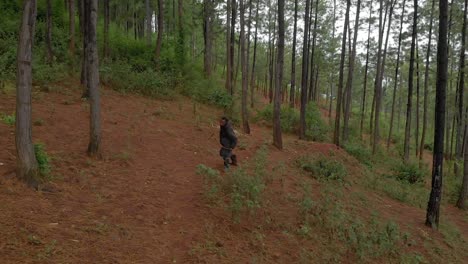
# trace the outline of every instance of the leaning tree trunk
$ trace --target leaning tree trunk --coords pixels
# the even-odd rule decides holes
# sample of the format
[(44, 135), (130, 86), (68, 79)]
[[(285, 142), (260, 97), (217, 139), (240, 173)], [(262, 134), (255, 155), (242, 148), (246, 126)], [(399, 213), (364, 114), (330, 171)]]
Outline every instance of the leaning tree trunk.
[(155, 60), (158, 61), (159, 61), (160, 57), (162, 44), (163, 32), (163, 22), (164, 16), (163, 18), (164, 12), (164, 1), (162, 0), (158, 0), (158, 13), (157, 20), (158, 28), (157, 39), (155, 55)]
[[(457, 160), (461, 160), (463, 157), (463, 139), (462, 141), (463, 128), (465, 119), (463, 114), (464, 100), (464, 90), (465, 58), (465, 54), (466, 32), (466, 7), (465, 7), (463, 24), (462, 28), (462, 32), (460, 54), (459, 66), (458, 93), (458, 99), (459, 97), (458, 103), (457, 124), (456, 147), (456, 156)], [(457, 176), (460, 170), (459, 170), (457, 161), (455, 163), (455, 172)], [(466, 0), (465, 1), (466, 6)]]
[(423, 154), (425, 141), (427, 125), (428, 113), (428, 90), (429, 72), (431, 49), (432, 38), (433, 20), (435, 1), (436, 0), (432, 0), (430, 19), (429, 33), (428, 40), (428, 44), (426, 54), (426, 58), (424, 78), (424, 87), (423, 118), (423, 122), (421, 139), (420, 148), (420, 155), (419, 153), (420, 165), (423, 159)]
[(433, 156), (432, 179), (431, 191), (427, 208), (426, 225), (432, 227), (433, 229), (437, 229), (439, 224), (440, 208), (442, 189), (444, 142), (445, 114), (445, 105), (448, 69), (448, 60), (447, 37), (448, 25), (447, 21), (448, 13), (448, 0), (439, 0), (439, 34), (437, 54), (437, 77), (436, 86), (435, 123), (434, 146)]
[(51, 0), (47, 0), (46, 5), (47, 5), (46, 12), (46, 34), (45, 38), (46, 46), (46, 59), (48, 64), (52, 64), (53, 59), (52, 40), (52, 7)]
[(289, 105), (292, 108), (294, 108), (295, 102), (295, 92), (296, 86), (295, 88), (296, 76), (296, 54), (297, 24), (298, 4), (298, 0), (294, 0), (294, 19), (293, 40), (292, 48), (291, 75), (291, 81)]
[(248, 78), (247, 74), (248, 69), (246, 67), (248, 63), (246, 54), (245, 23), (244, 11), (245, 11), (244, 1), (240, 0), (239, 4), (240, 28), (241, 61), (242, 81), (242, 95), (241, 110), (242, 116), (243, 130), (245, 134), (250, 134), (250, 129), (248, 119), (247, 105), (248, 91)]
[(30, 186), (37, 188), (39, 182), (37, 177), (39, 173), (38, 169), (38, 165), (32, 141), (32, 110), (31, 101), (32, 79), (32, 45), (34, 42), (34, 35), (36, 20), (36, 0), (25, 0), (23, 3), (23, 10), (17, 54), (17, 77), (16, 104), (16, 115), (15, 134), (17, 161), (17, 168), (16, 173), (17, 177), (24, 181)]
[(284, 5), (284, 0), (278, 0), (278, 42), (276, 72), (276, 80), (274, 96), (273, 133), (273, 143), (280, 151), (283, 147), (280, 117), (281, 95), (281, 91), (283, 75), (284, 53), (285, 38)]
[(394, 78), (394, 87), (393, 92), (392, 105), (390, 123), (389, 133), (387, 141), (387, 151), (390, 147), (392, 134), (393, 133), (393, 129), (394, 117), (396, 100), (396, 96), (398, 81), (399, 72), (400, 60), (401, 47), (402, 37), (403, 24), (405, 12), (405, 8), (406, 0), (403, 0), (403, 4), (402, 14), (400, 18), (400, 22), (399, 35), (398, 41), (397, 56), (395, 73)]
[(370, 7), (369, 18), (368, 29), (368, 33), (366, 50), (366, 59), (364, 77), (363, 97), (362, 98), (361, 112), (360, 129), (360, 137), (362, 141), (363, 134), (366, 106), (366, 100), (367, 86), (369, 62), (370, 44), (370, 38), (371, 28), (372, 22), (371, 24), (372, 17), (372, 13), (373, 1), (371, 0)]
[(414, 71), (415, 49), (415, 44), (417, 33), (417, 7), (418, 1), (414, 0), (414, 13), (413, 17), (412, 40), (411, 45), (410, 62), (409, 71), (408, 92), (408, 96), (407, 111), (406, 118), (407, 116), (405, 132), (404, 149), (404, 159), (405, 163), (409, 163), (410, 142), (411, 120), (412, 106), (412, 102)]
[(299, 139), (305, 139), (306, 125), (306, 116), (307, 92), (308, 70), (308, 37), (309, 33), (307, 29), (309, 28), (309, 16), (310, 0), (306, 0), (305, 14), (304, 21), (304, 28), (307, 30), (304, 30), (302, 63), (301, 91), (301, 97), (300, 116), (299, 135)]
[(344, 68), (346, 48), (346, 42), (348, 27), (351, 1), (347, 0), (347, 4), (343, 32), (341, 52), (339, 79), (337, 95), (337, 104), (335, 114), (336, 115), (335, 119), (334, 142), (335, 145), (340, 146), (340, 131), (341, 111), (342, 95), (343, 91), (344, 75)]
[(347, 91), (346, 96), (344, 120), (343, 131), (343, 141), (347, 143), (349, 136), (349, 121), (351, 109), (352, 93), (353, 79), (354, 75), (354, 71), (356, 52), (357, 38), (359, 27), (359, 20), (361, 4), (361, 0), (357, 0), (357, 8), (356, 15), (354, 32), (353, 41), (353, 46), (351, 50), (350, 59), (350, 65), (348, 71), (348, 77), (346, 87)]
[(74, 0), (69, 0), (69, 33), (70, 37), (69, 44), (69, 53), (72, 57), (75, 51), (75, 4)]
[(90, 104), (90, 138), (88, 148), (88, 155), (93, 156), (99, 156), (101, 137), (100, 106), (99, 83), (99, 66), (97, 40), (97, 19), (98, 5), (97, 0), (84, 0), (87, 4), (86, 12), (88, 14), (86, 23), (88, 35), (87, 56), (86, 61), (87, 65), (88, 85)]

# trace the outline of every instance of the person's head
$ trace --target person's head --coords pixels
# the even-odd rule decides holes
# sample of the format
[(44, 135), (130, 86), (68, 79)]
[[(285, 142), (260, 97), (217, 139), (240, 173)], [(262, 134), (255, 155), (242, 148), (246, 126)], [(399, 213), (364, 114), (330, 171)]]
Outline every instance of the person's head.
[(222, 117), (219, 122), (220, 126), (225, 126), (228, 122), (229, 121), (228, 118), (224, 117)]

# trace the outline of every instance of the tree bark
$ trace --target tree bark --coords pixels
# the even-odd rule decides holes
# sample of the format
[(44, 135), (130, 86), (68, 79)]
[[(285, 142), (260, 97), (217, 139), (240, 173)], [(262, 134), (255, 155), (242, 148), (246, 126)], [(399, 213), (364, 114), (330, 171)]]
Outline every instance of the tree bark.
[(203, 0), (203, 31), (205, 51), (204, 54), (204, 73), (206, 78), (210, 78), (212, 73), (212, 39), (213, 41), (212, 32), (212, 4), (212, 0)]
[(255, 27), (254, 45), (253, 54), (253, 58), (251, 76), (251, 85), (250, 83), (251, 90), (250, 88), (251, 96), (251, 108), (255, 107), (254, 106), (254, 94), (255, 76), (256, 72), (255, 71), (256, 66), (257, 48), (258, 35), (259, 15), (259, 4), (260, 0), (256, 0), (256, 8)]
[(430, 23), (429, 29), (428, 44), (426, 54), (426, 58), (424, 78), (424, 99), (423, 106), (424, 110), (423, 111), (423, 122), (421, 139), (420, 148), (420, 165), (423, 159), (423, 154), (425, 141), (427, 125), (428, 113), (428, 89), (430, 60), (431, 50), (432, 39), (433, 21), (435, 2), (435, 0), (431, 0), (432, 2), (431, 6)]
[(227, 17), (226, 28), (226, 73), (225, 88), (227, 92), (231, 94), (232, 89), (231, 84), (232, 86), (232, 80), (231, 63), (230, 47), (231, 27), (231, 0), (227, 0), (227, 4), (226, 13)]
[(146, 18), (146, 33), (147, 45), (150, 46), (151, 46), (152, 40), (152, 11), (150, 3), (150, 0), (145, 0)]
[(420, 115), (419, 117), (420, 111), (420, 79), (419, 58), (419, 49), (418, 40), (416, 43), (416, 71), (417, 81), (416, 86), (417, 84), (416, 95), (416, 117), (415, 142), (415, 147), (416, 157), (418, 157), (419, 151), (418, 146), (419, 148), (419, 133)]
[(34, 42), (34, 36), (36, 21), (37, 8), (35, 0), (25, 0), (23, 3), (23, 9), (17, 54), (17, 70), (16, 111), (15, 136), (17, 160), (16, 174), (18, 178), (24, 181), (31, 187), (37, 188), (39, 183), (38, 180), (39, 170), (32, 140), (32, 110), (31, 101), (32, 79), (32, 46)]
[[(334, 69), (334, 61), (332, 58), (332, 69), (330, 72), (330, 81), (329, 104), (328, 114), (329, 116), (329, 124), (331, 127), (332, 123), (332, 115), (333, 101), (333, 97)], [(335, 35), (336, 27), (335, 29), (336, 21), (336, 0), (333, 0), (333, 22), (332, 37), (333, 41), (335, 39)], [(331, 56), (333, 58), (335, 57), (335, 53), (333, 49)]]
[(414, 0), (414, 13), (413, 17), (412, 38), (411, 46), (410, 61), (409, 72), (408, 91), (407, 116), (405, 132), (404, 151), (404, 159), (405, 163), (409, 163), (410, 141), (411, 122), (412, 104), (412, 100), (414, 72), (415, 49), (415, 45), (417, 34), (417, 18), (418, 14), (417, 11), (418, 5), (418, 1)]
[(160, 57), (162, 44), (163, 32), (163, 22), (164, 16), (163, 18), (164, 12), (164, 1), (162, 0), (158, 0), (158, 14), (157, 21), (158, 27), (157, 40), (155, 54), (155, 60), (158, 61), (159, 61)]
[(247, 64), (248, 64), (246, 51), (245, 26), (245, 11), (244, 0), (239, 1), (240, 30), (241, 60), (242, 84), (242, 93), (241, 112), (242, 116), (243, 130), (245, 134), (250, 134), (250, 129), (248, 119), (247, 103), (248, 93), (248, 79), (247, 72), (248, 74)]
[(368, 77), (368, 71), (370, 47), (370, 40), (372, 14), (373, 1), (371, 0), (370, 5), (369, 19), (368, 28), (368, 33), (366, 49), (366, 59), (364, 77), (363, 97), (362, 98), (361, 112), (360, 129), (360, 137), (362, 141), (364, 125), (366, 108), (367, 83)]
[(46, 43), (46, 59), (48, 64), (52, 64), (53, 60), (52, 40), (52, 7), (51, 0), (47, 0), (46, 5), (47, 5), (46, 10), (46, 37), (45, 35)]
[(293, 37), (292, 52), (291, 73), (291, 81), (289, 105), (293, 109), (295, 105), (295, 97), (296, 69), (296, 46), (297, 40), (296, 42), (297, 28), (298, 4), (298, 0), (294, 0), (294, 22)]
[(75, 52), (75, 4), (74, 0), (69, 0), (69, 33), (70, 37), (69, 44), (69, 54), (72, 56)]
[(233, 95), (235, 90), (234, 83), (235, 83), (234, 78), (234, 63), (235, 43), (235, 29), (237, 12), (236, 8), (236, 0), (232, 0), (231, 5), (231, 18), (230, 47), (230, 54), (229, 52), (230, 58), (230, 65), (231, 63), (230, 70), (231, 81), (230, 88), (231, 86), (230, 94)]
[(274, 98), (273, 133), (273, 143), (280, 151), (283, 147), (280, 117), (281, 97), (281, 91), (283, 75), (284, 53), (284, 48), (285, 42), (284, 38), (285, 34), (284, 9), (284, 0), (278, 0), (278, 49), (276, 69), (276, 82), (275, 89)]
[(109, 31), (110, 15), (109, 0), (104, 0), (104, 50), (103, 54), (105, 58), (108, 58), (109, 56)]
[(299, 139), (305, 139), (306, 125), (306, 116), (307, 92), (308, 70), (308, 37), (309, 19), (310, 0), (306, 0), (306, 4), (304, 20), (304, 28), (307, 30), (304, 30), (303, 46), (302, 65), (301, 89), (301, 97), (300, 116)]
[(97, 42), (97, 17), (98, 5), (97, 0), (84, 0), (87, 3), (86, 10), (88, 14), (86, 23), (88, 35), (87, 56), (86, 61), (87, 65), (88, 85), (90, 105), (90, 139), (88, 147), (88, 155), (93, 156), (99, 156), (100, 154), (101, 131), (100, 114), (100, 105), (99, 82), (99, 66)]
[[(463, 157), (463, 148), (462, 144), (463, 140), (462, 139), (464, 122), (465, 120), (463, 112), (464, 104), (464, 80), (465, 56), (466, 31), (466, 8), (465, 6), (464, 16), (461, 35), (461, 43), (459, 64), (458, 89), (457, 87), (458, 93), (458, 103), (457, 124), (456, 147), (456, 152), (455, 150), (457, 160), (461, 160)], [(457, 161), (455, 163), (455, 174), (458, 175), (460, 170), (459, 170)]]
[(432, 227), (433, 229), (437, 229), (439, 224), (440, 206), (442, 190), (443, 164), (444, 142), (445, 114), (445, 105), (447, 81), (448, 69), (448, 60), (447, 37), (448, 25), (447, 21), (448, 13), (448, 0), (439, 0), (439, 34), (437, 54), (437, 79), (436, 86), (435, 123), (434, 146), (433, 158), (432, 179), (431, 191), (427, 208), (426, 225)]
[(317, 34), (317, 26), (319, 1), (317, 0), (316, 0), (315, 5), (315, 11), (313, 28), (312, 43), (310, 63), (311, 72), (310, 77), (309, 91), (308, 96), (308, 101), (314, 100), (315, 102), (316, 98), (314, 87), (315, 80), (314, 76), (315, 72), (315, 53)]
[(403, 24), (405, 12), (405, 8), (406, 0), (404, 0), (402, 5), (403, 7), (401, 16), (400, 21), (400, 25), (398, 42), (397, 55), (396, 65), (394, 79), (394, 87), (393, 92), (392, 105), (390, 123), (389, 133), (387, 141), (387, 151), (390, 147), (392, 134), (393, 130), (394, 116), (396, 100), (396, 96), (398, 81), (399, 72), (400, 60), (401, 47), (402, 37)]

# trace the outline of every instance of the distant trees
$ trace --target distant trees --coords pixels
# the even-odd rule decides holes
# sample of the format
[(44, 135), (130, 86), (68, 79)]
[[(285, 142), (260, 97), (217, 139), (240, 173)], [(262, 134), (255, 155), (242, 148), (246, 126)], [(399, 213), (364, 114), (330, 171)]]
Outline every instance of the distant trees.
[(32, 79), (32, 46), (34, 42), (34, 36), (36, 21), (37, 4), (35, 0), (25, 0), (23, 3), (23, 10), (19, 35), (19, 40), (17, 54), (17, 73), (16, 77), (17, 81), (16, 98), (16, 119), (15, 134), (17, 161), (17, 168), (16, 173), (17, 177), (25, 181), (29, 186), (38, 187), (38, 163), (36, 157), (32, 140), (32, 108), (31, 101)]

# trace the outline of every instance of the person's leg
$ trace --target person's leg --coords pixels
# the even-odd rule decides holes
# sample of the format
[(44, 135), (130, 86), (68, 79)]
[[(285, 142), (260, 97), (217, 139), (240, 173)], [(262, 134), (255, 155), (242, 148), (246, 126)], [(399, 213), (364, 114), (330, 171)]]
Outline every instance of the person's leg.
[(233, 166), (237, 166), (237, 156), (234, 154), (232, 154), (231, 157), (231, 163)]

